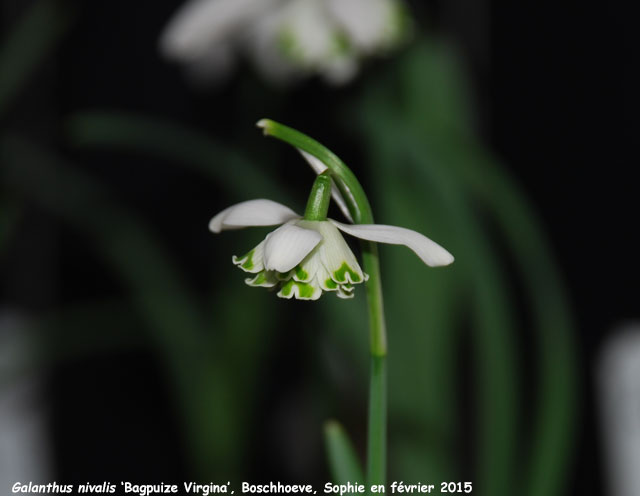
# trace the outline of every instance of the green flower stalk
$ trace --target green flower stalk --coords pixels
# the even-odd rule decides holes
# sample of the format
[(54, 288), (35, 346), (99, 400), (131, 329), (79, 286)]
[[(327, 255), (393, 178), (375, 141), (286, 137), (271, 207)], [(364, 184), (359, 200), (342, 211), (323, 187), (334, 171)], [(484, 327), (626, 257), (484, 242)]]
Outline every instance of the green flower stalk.
[[(370, 204), (360, 184), (354, 175), (338, 157), (316, 141), (299, 132), (270, 120), (263, 119), (258, 124), (266, 135), (274, 136), (296, 147), (318, 175), (313, 185), (303, 217), (287, 207), (267, 199), (250, 200), (227, 208), (210, 219), (209, 228), (213, 233), (245, 227), (281, 225), (244, 256), (233, 258), (233, 263), (252, 276), (244, 280), (248, 285), (275, 289), (279, 297), (288, 299), (317, 300), (325, 292), (334, 292), (339, 298), (353, 298), (355, 284), (365, 283), (368, 297), (372, 365), (371, 370), (367, 464), (367, 484), (384, 484), (386, 463), (386, 363), (387, 345), (377, 243), (397, 244), (407, 246), (426, 264), (433, 267), (449, 265), (455, 259), (448, 251), (422, 234), (401, 227), (374, 224)], [(341, 231), (362, 240), (363, 270), (342, 236)], [(327, 218), (328, 205), (332, 197), (352, 224), (346, 224)]]

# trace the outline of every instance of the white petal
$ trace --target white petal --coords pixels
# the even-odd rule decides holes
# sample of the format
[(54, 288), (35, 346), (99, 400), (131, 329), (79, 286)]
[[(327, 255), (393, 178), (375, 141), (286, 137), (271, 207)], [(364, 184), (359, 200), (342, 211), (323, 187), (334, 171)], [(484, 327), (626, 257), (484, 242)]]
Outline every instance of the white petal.
[[(363, 273), (353, 253), (336, 227), (329, 222), (325, 221), (310, 221), (302, 220), (297, 222), (300, 226), (318, 231), (322, 236), (323, 240), (317, 250), (323, 265), (330, 275), (333, 281), (339, 284), (354, 283), (360, 283), (368, 279), (367, 275)], [(325, 281), (324, 286), (328, 286)]]
[(359, 67), (357, 59), (353, 56), (343, 56), (339, 57), (334, 57), (323, 64), (321, 68), (321, 74), (326, 82), (334, 86), (341, 86), (346, 84), (353, 80), (357, 74)]
[(299, 282), (292, 279), (283, 285), (279, 292), (277, 294), (278, 297), (286, 299), (290, 299), (294, 297), (299, 300), (317, 300), (322, 294), (322, 289), (312, 281), (308, 283)]
[(245, 255), (241, 257), (233, 256), (232, 258), (232, 262), (241, 269), (246, 272), (253, 273), (258, 273), (264, 270), (264, 247), (265, 241), (263, 241)]
[(333, 220), (329, 220), (336, 226), (343, 231), (358, 238), (382, 243), (405, 245), (415, 252), (425, 264), (433, 267), (449, 265), (454, 261), (454, 257), (445, 249), (433, 241), (418, 232), (396, 226), (364, 224), (352, 225), (343, 224)]
[(163, 54), (168, 58), (187, 61), (200, 58), (212, 45), (223, 43), (236, 36), (239, 31), (252, 21), (259, 18), (266, 9), (271, 8), (277, 0), (191, 0), (183, 5), (171, 19), (160, 38), (160, 47)]
[(209, 229), (216, 234), (225, 229), (235, 229), (250, 226), (266, 226), (282, 224), (293, 219), (299, 218), (300, 216), (287, 207), (274, 201), (263, 199), (257, 199), (243, 202), (227, 208), (212, 218), (209, 224)]
[(262, 287), (271, 288), (276, 286), (280, 282), (273, 271), (262, 271), (257, 274), (252, 278), (245, 279), (245, 283), (250, 286), (257, 287)]
[(378, 50), (393, 39), (394, 31), (394, 12), (401, 7), (397, 2), (390, 0), (328, 0), (326, 5), (330, 12), (345, 31), (351, 42), (360, 50), (371, 52)]
[(344, 299), (350, 299), (354, 297), (355, 293), (353, 292), (353, 288), (349, 289), (347, 289), (344, 285), (340, 285), (336, 294), (339, 298)]
[(292, 276), (295, 281), (300, 282), (309, 282), (315, 279), (318, 271), (322, 266), (320, 259), (317, 252), (312, 252), (291, 272), (293, 272)]
[(289, 40), (286, 45), (281, 44), (281, 49), (286, 50), (285, 55), (290, 56), (293, 61), (307, 68), (312, 69), (332, 55), (334, 48), (334, 39), (336, 28), (326, 10), (322, 0), (298, 0), (288, 3), (281, 8), (284, 14), (279, 34), (282, 40), (283, 35)]
[(264, 13), (260, 20), (249, 27), (246, 39), (247, 50), (256, 67), (269, 82), (281, 86), (300, 79), (304, 73), (303, 69), (283, 55), (278, 41), (280, 36), (280, 27), (285, 16), (281, 9), (275, 10)]
[(223, 82), (232, 71), (236, 63), (236, 52), (235, 48), (231, 42), (220, 43), (210, 46), (197, 57), (189, 61), (186, 66), (186, 75), (190, 83), (202, 88), (217, 85)]
[(287, 223), (271, 233), (265, 238), (264, 261), (264, 265), (267, 270), (275, 270), (279, 272), (288, 272), (304, 259), (323, 238), (318, 232)]
[[(339, 207), (344, 216), (351, 222), (353, 222), (353, 218), (352, 218), (346, 203), (341, 193), (333, 181), (332, 182), (332, 188), (331, 193), (334, 200)], [(302, 156), (304, 157), (316, 174), (320, 174), (328, 168), (320, 159), (300, 149), (298, 149)]]
[(332, 279), (331, 275), (322, 262), (320, 263), (317, 270), (315, 278), (317, 284), (321, 287), (323, 291), (338, 291), (340, 285)]

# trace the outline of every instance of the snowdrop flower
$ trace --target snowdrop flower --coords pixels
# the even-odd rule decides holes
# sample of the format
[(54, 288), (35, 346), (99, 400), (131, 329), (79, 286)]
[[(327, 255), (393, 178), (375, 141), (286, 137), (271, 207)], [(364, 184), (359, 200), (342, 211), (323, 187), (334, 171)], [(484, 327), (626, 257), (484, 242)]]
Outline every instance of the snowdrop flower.
[(229, 72), (239, 54), (246, 53), (268, 80), (281, 83), (299, 79), (304, 76), (318, 74), (331, 84), (343, 84), (352, 79), (357, 73), (361, 60), (365, 57), (386, 52), (405, 38), (410, 24), (403, 0), (189, 0), (177, 11), (164, 30), (160, 39), (160, 49), (165, 57), (186, 64), (194, 76), (210, 80), (219, 78)]
[(326, 218), (332, 187), (332, 181), (328, 174), (324, 173), (316, 177), (303, 218), (287, 207), (270, 200), (260, 199), (243, 202), (225, 209), (210, 220), (209, 229), (214, 233), (251, 226), (262, 226), (281, 225), (244, 256), (233, 258), (233, 263), (252, 276), (244, 280), (248, 285), (277, 289), (279, 297), (288, 299), (317, 300), (324, 291), (335, 292), (338, 297), (349, 298), (354, 296), (354, 285), (365, 281), (369, 278), (362, 270), (355, 256), (341, 235), (341, 231), (361, 239), (382, 243), (405, 245), (415, 252), (424, 263), (432, 267), (448, 265), (454, 261), (453, 256), (443, 248), (423, 235), (411, 230), (394, 226), (366, 224), (348, 225)]

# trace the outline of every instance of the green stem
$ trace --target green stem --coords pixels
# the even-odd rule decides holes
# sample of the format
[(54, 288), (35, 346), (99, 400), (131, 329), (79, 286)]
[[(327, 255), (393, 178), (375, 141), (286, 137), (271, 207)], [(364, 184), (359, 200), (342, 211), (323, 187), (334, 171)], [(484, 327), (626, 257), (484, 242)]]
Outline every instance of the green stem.
[(386, 419), (387, 415), (386, 368), (386, 357), (387, 351), (386, 330), (377, 244), (370, 242), (362, 242), (364, 271), (370, 276), (366, 284), (369, 315), (370, 335), (371, 369), (369, 395), (369, 415), (367, 457), (367, 479), (369, 487), (380, 484), (384, 486), (386, 478)]
[[(363, 268), (369, 276), (366, 286), (369, 311), (371, 367), (367, 460), (367, 484), (385, 484), (386, 462), (386, 365), (387, 343), (381, 280), (377, 244), (372, 242), (363, 242)], [(315, 140), (293, 129), (268, 119), (263, 119), (257, 123), (267, 136), (272, 136), (312, 155), (326, 165), (331, 176), (346, 202), (355, 223), (364, 224), (374, 224), (373, 214), (364, 190), (351, 170), (332, 152)]]
[(361, 244), (364, 270), (369, 276), (366, 286), (369, 314), (370, 338), (370, 352), (373, 357), (385, 357), (387, 353), (387, 343), (386, 330), (379, 261), (377, 244), (373, 242), (363, 241)]
[(371, 371), (369, 397), (369, 415), (367, 461), (367, 482), (370, 487), (374, 485), (384, 485), (386, 477), (386, 418), (387, 414), (386, 407), (386, 356), (371, 356)]

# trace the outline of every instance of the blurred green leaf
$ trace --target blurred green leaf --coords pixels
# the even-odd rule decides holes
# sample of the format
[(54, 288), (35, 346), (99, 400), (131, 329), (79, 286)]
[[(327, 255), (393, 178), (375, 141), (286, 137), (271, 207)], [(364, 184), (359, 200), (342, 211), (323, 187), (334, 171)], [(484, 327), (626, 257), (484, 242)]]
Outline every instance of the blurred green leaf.
[[(418, 44), (380, 84), (374, 85), (360, 110), (368, 143), (378, 146), (371, 158), (380, 157), (381, 167), (387, 164), (388, 174), (408, 178), (412, 186), (401, 188), (408, 193), (419, 183), (423, 196), (412, 209), (430, 218), (432, 209), (446, 206), (451, 213), (449, 232), (459, 232), (461, 244), (446, 245), (457, 257), (453, 271), (472, 273), (477, 288), (474, 298), (479, 327), (474, 334), (484, 371), (479, 377), (485, 387), (479, 394), (484, 433), (477, 459), (480, 474), (478, 490), (491, 495), (510, 493), (510, 483), (517, 474), (522, 492), (533, 496), (562, 493), (574, 430), (576, 378), (572, 323), (566, 295), (543, 230), (533, 210), (505, 169), (495, 163), (469, 132), (470, 111), (462, 105), (467, 99), (461, 74), (447, 46), (429, 41)], [(516, 437), (518, 431), (510, 416), (519, 414), (512, 395), (517, 389), (516, 349), (512, 341), (517, 332), (509, 315), (513, 302), (505, 305), (504, 274), (493, 245), (480, 227), (483, 223), (471, 207), (479, 204), (496, 221), (524, 284), (526, 301), (532, 311), (537, 345), (538, 376), (533, 435), (522, 439)], [(394, 208), (404, 202), (400, 195), (392, 196)], [(389, 179), (382, 177), (383, 190), (388, 191)], [(436, 195), (441, 207), (429, 200)]]
[[(406, 90), (399, 97), (388, 94), (389, 81), (374, 90), (362, 110), (363, 123), (369, 131), (367, 142), (376, 144), (378, 150), (372, 152), (372, 156), (385, 157), (388, 171), (398, 177), (407, 177), (411, 185), (400, 189), (409, 197), (417, 184), (422, 190), (412, 209), (429, 218), (431, 210), (445, 208), (449, 211), (448, 232), (455, 233), (459, 241), (445, 244), (457, 257), (453, 271), (471, 279), (466, 284), (466, 291), (475, 287), (471, 295), (475, 322), (473, 335), (478, 361), (478, 429), (480, 434), (476, 462), (478, 467), (477, 488), (485, 494), (509, 494), (526, 456), (526, 449), (522, 449), (523, 441), (518, 439), (520, 416), (518, 386), (521, 373), (518, 369), (517, 329), (514, 320), (514, 304), (507, 290), (506, 276), (495, 245), (482, 227), (473, 195), (458, 171), (465, 166), (475, 168), (479, 177), (485, 179), (478, 156), (478, 147), (466, 148), (471, 139), (466, 127), (449, 116), (469, 114), (443, 102), (462, 102), (464, 98), (454, 93), (464, 86), (457, 79), (448, 82), (447, 78), (459, 77), (452, 63), (440, 64), (447, 59), (441, 54), (427, 54), (427, 50), (439, 50), (437, 45), (425, 44), (400, 64)], [(516, 236), (519, 230), (517, 225), (503, 226)], [(562, 424), (562, 415), (548, 420), (557, 424)], [(388, 188), (389, 180), (383, 178), (384, 190)], [(443, 91), (448, 93), (446, 99), (437, 96)], [(402, 199), (395, 198), (393, 205), (402, 204)], [(381, 152), (386, 139), (388, 152)], [(446, 295), (433, 295), (442, 302)], [(534, 292), (544, 293), (543, 288), (535, 288)], [(547, 481), (552, 480), (551, 473), (546, 473)], [(533, 490), (533, 486), (527, 483), (526, 490)], [(465, 288), (461, 287), (458, 293), (464, 294)], [(427, 104), (439, 102), (440, 107)]]
[[(527, 440), (530, 451), (524, 454), (523, 488), (525, 493), (534, 496), (562, 493), (575, 432), (577, 377), (573, 323), (569, 303), (559, 271), (538, 216), (506, 169), (502, 167), (466, 132), (448, 132), (438, 128), (439, 120), (430, 110), (429, 103), (435, 98), (424, 91), (435, 74), (447, 74), (441, 85), (449, 95), (445, 101), (465, 101), (467, 97), (460, 71), (451, 63), (440, 66), (434, 63), (440, 56), (428, 55), (429, 51), (447, 52), (446, 48), (425, 42), (405, 63), (406, 76), (404, 80), (407, 96), (404, 109), (425, 146), (425, 152), (439, 160), (449, 158), (449, 165), (468, 195), (480, 199), (495, 220), (508, 246), (526, 289), (526, 300), (532, 311), (537, 339), (537, 391), (531, 438)], [(448, 112), (455, 114), (454, 106), (450, 106)]]
[(26, 9), (22, 17), (13, 27), (0, 46), (0, 117), (6, 110), (37, 65), (44, 60), (48, 52), (52, 50), (71, 23), (71, 14), (67, 6), (55, 0), (38, 0)]
[(145, 341), (140, 330), (140, 318), (131, 306), (120, 301), (96, 301), (74, 305), (45, 314), (36, 324), (44, 338), (43, 343), (38, 353), (37, 365), (47, 367), (81, 356), (89, 356), (98, 353), (144, 347)]
[[(136, 303), (162, 341), (186, 352), (195, 344), (195, 337), (203, 327), (199, 310), (193, 304), (194, 300), (179, 273), (145, 224), (134, 215), (114, 203), (102, 187), (63, 162), (53, 158), (33, 143), (15, 136), (9, 136), (2, 139), (3, 157), (7, 165), (5, 178), (6, 182), (37, 203), (62, 217), (91, 236), (100, 253), (105, 253), (134, 295)], [(185, 348), (187, 340), (191, 344)]]
[(224, 185), (226, 189), (239, 198), (263, 197), (268, 194), (285, 203), (291, 203), (291, 194), (260, 167), (239, 154), (203, 135), (185, 128), (177, 124), (154, 117), (149, 117), (132, 114), (103, 111), (87, 111), (70, 117), (68, 124), (68, 135), (72, 146), (84, 148), (100, 148), (141, 153), (165, 160), (172, 160), (183, 166), (190, 167), (210, 178), (218, 184)]
[(19, 221), (23, 210), (15, 203), (10, 203), (4, 200), (0, 206), (0, 258), (4, 253), (5, 249), (11, 237), (11, 236)]
[[(225, 399), (229, 394), (229, 388), (219, 362), (215, 360), (213, 334), (208, 331), (195, 298), (188, 289), (179, 272), (145, 224), (134, 215), (115, 203), (101, 186), (63, 161), (53, 157), (33, 143), (14, 136), (5, 136), (0, 143), (6, 169), (5, 182), (27, 198), (59, 216), (85, 234), (127, 286), (137, 310), (147, 323), (151, 343), (168, 368), (173, 388), (177, 396), (176, 405), (181, 408), (193, 467), (199, 476), (210, 476), (213, 469), (233, 458), (234, 446), (233, 441), (222, 444), (228, 419), (234, 415), (233, 404)], [(219, 408), (220, 400), (226, 405), (224, 409)]]
[[(455, 476), (457, 464), (452, 447), (457, 443), (458, 423), (459, 419), (456, 389), (460, 366), (456, 344), (459, 340), (460, 315), (464, 315), (465, 306), (460, 294), (460, 271), (457, 262), (446, 270), (426, 268), (407, 248), (392, 246), (381, 246), (381, 260), (389, 333), (389, 366), (390, 436), (391, 470), (394, 478), (400, 477), (406, 480), (431, 479), (445, 479)], [(424, 178), (406, 176), (398, 164), (403, 162), (393, 147), (389, 150), (389, 142), (378, 142), (370, 151), (369, 164), (377, 172), (374, 181), (377, 190), (376, 215), (382, 223), (401, 225), (426, 233), (459, 256), (447, 232), (451, 222), (447, 211)], [(403, 457), (403, 451), (410, 443), (415, 446), (410, 457)], [(377, 135), (375, 139), (385, 139)]]
[(473, 134), (473, 110), (465, 83), (464, 72), (460, 66), (458, 57), (452, 45), (440, 39), (422, 39), (400, 62), (398, 69), (398, 101), (403, 112), (403, 122), (413, 118), (420, 121), (420, 129), (432, 142), (462, 137), (470, 138)]
[(356, 483), (365, 483), (364, 474), (360, 463), (349, 438), (343, 427), (335, 420), (325, 422), (324, 431), (325, 446), (327, 453), (332, 481), (337, 484)]
[(576, 430), (578, 382), (573, 320), (568, 297), (557, 266), (538, 217), (515, 183), (499, 169), (495, 162), (479, 150), (474, 155), (482, 165), (483, 175), (475, 168), (468, 167), (460, 173), (467, 186), (485, 202), (493, 214), (512, 252), (519, 271), (527, 289), (526, 297), (531, 309), (537, 337), (536, 348), (538, 380), (531, 440), (532, 447), (524, 474), (527, 493), (533, 496), (541, 496), (549, 494), (561, 494), (566, 476), (566, 465), (572, 453), (572, 445)]
[[(141, 317), (150, 338), (149, 342), (163, 361), (176, 397), (175, 404), (182, 413), (191, 466), (198, 477), (207, 478), (239, 476), (243, 469), (245, 449), (250, 439), (247, 428), (257, 413), (259, 371), (272, 341), (269, 334), (279, 324), (266, 295), (251, 301), (252, 312), (246, 312), (248, 288), (241, 283), (218, 288), (212, 301), (212, 322), (204, 319), (198, 300), (186, 284), (180, 272), (143, 220), (116, 202), (106, 189), (77, 168), (55, 157), (33, 143), (15, 136), (6, 136), (0, 142), (0, 148), (6, 167), (5, 182), (27, 199), (50, 211), (84, 234), (128, 288), (136, 313), (131, 318)], [(118, 311), (105, 316), (97, 309), (87, 308), (86, 312), (65, 313), (45, 321), (43, 325), (54, 326), (65, 325), (64, 335), (71, 339), (77, 327), (87, 320), (100, 319), (99, 323), (91, 325), (92, 334), (85, 333), (85, 340), (63, 351), (85, 353), (103, 346), (117, 345), (124, 328), (117, 318), (127, 316)], [(48, 358), (56, 359), (56, 349)]]
[[(420, 184), (421, 188), (414, 206), (415, 212), (425, 212), (425, 197), (433, 198), (434, 208), (447, 211), (449, 219), (449, 233), (456, 236), (445, 245), (456, 255), (456, 273), (467, 275), (466, 286), (471, 295), (472, 315), (475, 322), (473, 336), (477, 358), (478, 424), (478, 486), (484, 493), (494, 495), (509, 494), (516, 464), (518, 409), (517, 364), (514, 339), (513, 307), (505, 287), (505, 277), (487, 236), (479, 227), (479, 222), (447, 166), (447, 161), (436, 162), (420, 145), (420, 141), (393, 115), (383, 111), (368, 120), (378, 125), (378, 130), (372, 130), (372, 141), (378, 146), (390, 146), (395, 159), (386, 166), (398, 174), (398, 164), (404, 164), (414, 171), (413, 185)], [(456, 427), (448, 423), (452, 420), (443, 417), (438, 427), (432, 427), (432, 432), (452, 432)], [(457, 374), (449, 369), (449, 373), (440, 372), (438, 376), (445, 381), (444, 391), (455, 386), (451, 381)], [(433, 296), (438, 305), (446, 305), (447, 292), (440, 293), (436, 290)], [(426, 304), (418, 300), (409, 303), (406, 297), (403, 305), (424, 309)], [(396, 290), (404, 294), (413, 294), (404, 290), (408, 282), (400, 280), (396, 283), (403, 289)], [(432, 388), (424, 393), (436, 399), (439, 389)], [(443, 414), (435, 410), (444, 406), (435, 401), (431, 412)], [(423, 329), (422, 333), (439, 333), (433, 329)], [(436, 365), (448, 366), (433, 356)], [(411, 328), (411, 323), (407, 322), (398, 328)], [(442, 449), (443, 445), (436, 440), (436, 449)], [(413, 291), (422, 297), (425, 292)], [(425, 348), (437, 353), (439, 349)], [(436, 474), (442, 478), (450, 474)]]

